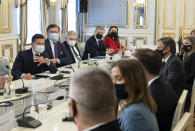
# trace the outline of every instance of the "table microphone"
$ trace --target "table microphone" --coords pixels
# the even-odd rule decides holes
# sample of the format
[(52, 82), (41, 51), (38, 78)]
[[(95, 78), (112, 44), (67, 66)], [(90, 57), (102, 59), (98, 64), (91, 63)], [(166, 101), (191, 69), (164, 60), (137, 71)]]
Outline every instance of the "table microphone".
[(58, 75), (50, 78), (50, 79), (55, 80), (59, 80), (63, 79), (63, 74), (61, 74), (61, 72), (57, 67), (57, 69), (59, 73)]
[[(17, 94), (23, 94), (28, 92), (28, 87), (26, 87), (24, 86), (24, 82), (22, 78), (20, 78), (23, 84), (23, 87), (21, 88), (16, 89), (15, 92)], [(10, 68), (7, 64), (6, 67), (6, 68), (10, 70)], [(15, 74), (15, 73), (12, 69), (12, 73)]]
[(30, 116), (25, 117), (25, 111), (29, 108), (33, 106), (38, 106), (36, 105), (43, 104), (49, 102), (51, 102), (57, 100), (63, 100), (64, 98), (64, 96), (60, 96), (55, 99), (47, 101), (32, 105), (28, 106), (25, 108), (23, 113), (22, 118), (17, 120), (18, 124), (19, 127), (34, 128), (35, 128), (41, 125), (42, 123), (38, 120)]

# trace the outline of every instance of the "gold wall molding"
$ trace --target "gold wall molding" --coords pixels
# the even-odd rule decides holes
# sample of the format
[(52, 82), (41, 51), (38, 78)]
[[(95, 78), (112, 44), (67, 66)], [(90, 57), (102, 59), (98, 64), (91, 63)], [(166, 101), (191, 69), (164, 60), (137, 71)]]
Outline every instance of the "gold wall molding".
[(148, 41), (147, 43), (147, 37), (145, 35), (144, 37), (140, 36), (133, 36), (134, 46), (138, 47), (139, 46), (137, 42), (138, 40), (144, 42), (140, 45), (147, 45)]
[(184, 38), (188, 36), (192, 36), (191, 35), (190, 33), (183, 33), (182, 36)]
[(0, 34), (3, 33), (10, 33), (12, 31), (11, 28), (11, 11), (10, 4), (11, 0), (1, 0), (0, 9)]
[[(183, 24), (183, 28), (186, 30), (193, 30), (195, 27), (195, 9), (193, 4), (191, 8), (190, 7), (191, 11), (192, 15), (191, 14), (191, 19), (193, 22), (193, 24), (191, 25), (186, 25), (187, 18), (188, 18), (186, 13), (188, 12), (186, 10), (189, 8), (187, 4), (188, 0), (184, 0), (184, 13)], [(194, 0), (190, 0), (193, 1), (195, 4)]]
[(8, 57), (11, 63), (12, 61), (13, 63), (13, 59), (14, 55), (13, 52), (14, 48), (13, 47), (13, 43), (10, 43), (6, 44), (1, 44), (1, 54), (2, 52), (1, 56), (6, 57)]
[(163, 33), (163, 37), (173, 37), (171, 38), (175, 39), (175, 33)]
[(177, 0), (173, 0), (174, 3), (173, 4), (174, 13), (173, 16), (174, 17), (173, 20), (174, 20), (173, 25), (166, 25), (166, 18), (167, 20), (166, 15), (166, 11), (167, 7), (166, 9), (166, 3), (169, 3), (171, 1), (169, 0), (163, 0), (163, 28), (166, 29), (171, 30), (175, 30), (176, 28), (176, 14), (177, 16), (176, 12), (176, 8)]

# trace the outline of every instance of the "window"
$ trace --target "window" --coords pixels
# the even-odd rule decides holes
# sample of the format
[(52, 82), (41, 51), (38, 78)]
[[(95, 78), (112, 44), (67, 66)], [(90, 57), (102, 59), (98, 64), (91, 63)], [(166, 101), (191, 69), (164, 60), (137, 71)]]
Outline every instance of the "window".
[(41, 0), (28, 0), (27, 9), (27, 44), (30, 44), (31, 43), (31, 39), (33, 35), (37, 33), (41, 33), (42, 34), (41, 18)]
[(76, 0), (69, 0), (68, 5), (68, 30), (70, 31), (71, 30), (76, 31)]

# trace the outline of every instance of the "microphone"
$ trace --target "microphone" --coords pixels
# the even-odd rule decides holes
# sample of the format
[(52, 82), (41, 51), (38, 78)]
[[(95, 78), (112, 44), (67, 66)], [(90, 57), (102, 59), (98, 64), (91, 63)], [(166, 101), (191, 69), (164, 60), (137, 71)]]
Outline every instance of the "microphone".
[(57, 71), (60, 73), (58, 75), (50, 78), (52, 80), (59, 80), (63, 79), (63, 74), (61, 74), (61, 72), (57, 67)]
[(22, 115), (22, 118), (17, 120), (18, 124), (19, 127), (34, 128), (35, 128), (41, 125), (42, 123), (38, 120), (30, 116), (25, 117), (25, 111), (29, 108), (33, 106), (38, 106), (39, 104), (43, 104), (49, 102), (51, 102), (57, 100), (63, 100), (64, 98), (64, 96), (60, 96), (55, 99), (47, 101), (32, 105), (28, 106), (24, 109), (24, 111)]
[(74, 69), (71, 64), (70, 67), (73, 71), (74, 73), (75, 71)]
[[(15, 90), (15, 94), (23, 94), (28, 92), (28, 87), (26, 87), (24, 86), (24, 82), (22, 78), (20, 78), (22, 82), (23, 85), (22, 88), (19, 88)], [(10, 68), (7, 64), (6, 67), (6, 68), (10, 70)], [(12, 69), (12, 73), (15, 74), (15, 73)]]

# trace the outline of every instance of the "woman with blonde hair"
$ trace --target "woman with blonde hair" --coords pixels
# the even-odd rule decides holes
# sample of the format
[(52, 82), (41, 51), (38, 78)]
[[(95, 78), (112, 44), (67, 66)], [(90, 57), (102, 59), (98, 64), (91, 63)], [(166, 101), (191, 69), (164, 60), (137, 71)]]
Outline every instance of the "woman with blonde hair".
[(151, 95), (148, 87), (146, 78), (143, 65), (137, 60), (135, 59), (131, 59), (129, 60), (120, 60), (113, 64), (112, 67), (112, 73), (111, 71), (112, 78), (116, 88), (124, 88), (124, 91), (128, 94), (127, 98), (123, 100), (125, 104), (123, 113), (121, 116), (119, 121), (121, 126), (120, 126), (123, 131), (159, 131), (156, 118), (154, 113), (156, 112), (157, 108), (157, 107)]

